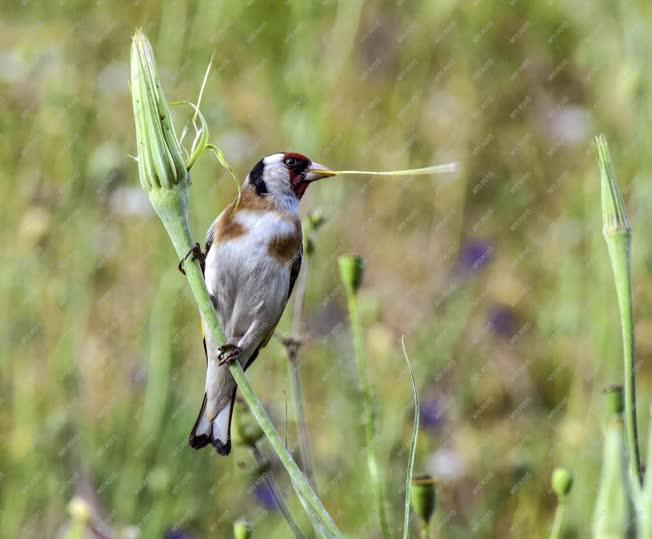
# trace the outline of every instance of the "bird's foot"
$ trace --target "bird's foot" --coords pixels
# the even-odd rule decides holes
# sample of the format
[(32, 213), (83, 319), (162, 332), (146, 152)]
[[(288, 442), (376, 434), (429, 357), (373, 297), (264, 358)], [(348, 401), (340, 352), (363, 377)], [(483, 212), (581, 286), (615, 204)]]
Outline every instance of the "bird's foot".
[(192, 248), (179, 263), (178, 268), (183, 275), (187, 275), (184, 268), (185, 261), (191, 256), (191, 261), (199, 260), (200, 266), (203, 274), (205, 266), (205, 255), (202, 251), (199, 243), (195, 243), (195, 244)]
[(231, 344), (225, 344), (218, 349), (219, 353), (218, 355), (217, 362), (219, 366), (228, 365), (238, 360), (242, 352), (241, 348), (235, 345)]

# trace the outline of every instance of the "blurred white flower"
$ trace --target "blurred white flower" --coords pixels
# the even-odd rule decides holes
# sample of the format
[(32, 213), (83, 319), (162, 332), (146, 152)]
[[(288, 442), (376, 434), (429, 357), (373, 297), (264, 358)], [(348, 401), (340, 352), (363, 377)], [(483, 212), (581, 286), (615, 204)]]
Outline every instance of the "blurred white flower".
[(152, 214), (152, 208), (146, 193), (138, 186), (121, 186), (112, 191), (110, 198), (110, 206), (112, 211), (117, 214), (123, 216), (146, 216)]
[(101, 94), (116, 97), (129, 94), (129, 88), (125, 81), (129, 76), (129, 65), (125, 62), (112, 62), (104, 67), (99, 73), (97, 77), (97, 86), (98, 90)]
[(449, 449), (439, 449), (428, 458), (427, 471), (436, 479), (444, 481), (451, 481), (456, 480), (462, 477), (465, 471), (465, 467), (463, 462), (457, 451)]

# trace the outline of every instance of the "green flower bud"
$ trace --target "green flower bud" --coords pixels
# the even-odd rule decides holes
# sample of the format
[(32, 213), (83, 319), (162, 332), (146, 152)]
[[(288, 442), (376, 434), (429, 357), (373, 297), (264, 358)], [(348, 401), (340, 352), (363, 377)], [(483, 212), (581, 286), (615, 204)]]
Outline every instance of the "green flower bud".
[(347, 293), (356, 295), (362, 283), (364, 271), (364, 261), (361, 256), (352, 255), (350, 256), (342, 256), (338, 258), (340, 273), (342, 281), (346, 288)]
[(415, 513), (422, 519), (425, 524), (428, 524), (435, 510), (436, 498), (435, 484), (433, 478), (429, 475), (419, 475), (412, 478), (411, 494), (410, 498), (412, 507)]
[(246, 405), (240, 401), (236, 400), (236, 408), (233, 419), (233, 432), (234, 442), (243, 445), (250, 447), (254, 447), (263, 436), (263, 432), (258, 423), (249, 411)]
[(253, 527), (253, 523), (244, 519), (239, 519), (234, 522), (233, 529), (234, 539), (250, 539), (252, 536)]
[(565, 498), (571, 491), (573, 483), (573, 476), (566, 468), (557, 468), (552, 472), (551, 484), (553, 490), (559, 499)]
[(308, 215), (308, 226), (311, 231), (317, 231), (325, 222), (325, 218), (319, 210), (315, 210)]
[(607, 409), (610, 414), (621, 415), (624, 409), (624, 404), (623, 387), (619, 385), (613, 385), (605, 388), (603, 391), (606, 397)]
[(181, 147), (176, 136), (169, 109), (158, 75), (153, 52), (149, 42), (141, 31), (137, 31), (133, 38), (131, 50), (131, 88), (136, 130), (138, 165), (142, 187), (148, 192), (161, 189), (170, 189), (174, 187), (187, 187), (189, 183), (189, 175), (182, 154)]

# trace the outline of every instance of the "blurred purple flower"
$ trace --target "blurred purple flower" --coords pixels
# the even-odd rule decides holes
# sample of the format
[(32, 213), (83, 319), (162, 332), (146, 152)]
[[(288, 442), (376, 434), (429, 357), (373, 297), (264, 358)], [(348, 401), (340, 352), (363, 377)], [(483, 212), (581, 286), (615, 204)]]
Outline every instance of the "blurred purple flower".
[(190, 533), (183, 529), (171, 529), (166, 531), (164, 535), (164, 539), (191, 539), (194, 537)]
[(493, 334), (500, 337), (508, 338), (514, 335), (517, 322), (517, 318), (515, 312), (508, 306), (500, 304), (495, 304), (490, 309), (488, 318), (490, 329)]
[(277, 509), (277, 505), (272, 490), (268, 486), (266, 482), (262, 480), (262, 476), (258, 482), (255, 486), (253, 490), (253, 495), (256, 502), (263, 507), (269, 511), (273, 511)]
[(444, 409), (441, 404), (437, 399), (432, 398), (421, 403), (420, 424), (421, 428), (428, 431), (433, 431), (439, 428), (443, 422)]
[(488, 264), (492, 260), (494, 252), (493, 246), (486, 242), (478, 240), (472, 240), (462, 247), (458, 261), (458, 267), (461, 272), (467, 274), (475, 272)]

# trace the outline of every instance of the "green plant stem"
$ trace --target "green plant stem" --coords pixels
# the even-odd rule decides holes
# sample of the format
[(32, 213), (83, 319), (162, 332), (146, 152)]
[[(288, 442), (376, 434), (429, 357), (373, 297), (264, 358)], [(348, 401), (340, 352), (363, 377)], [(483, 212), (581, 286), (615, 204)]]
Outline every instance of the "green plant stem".
[(307, 284), (308, 273), (310, 265), (310, 257), (306, 254), (303, 261), (303, 267), (298, 281), (294, 304), (292, 338), (294, 344), (286, 345), (286, 351), (288, 355), (289, 371), (291, 387), (291, 394), (295, 407), (297, 434), (299, 445), (302, 468), (313, 488), (317, 491), (312, 460), (312, 456), (304, 410), (304, 404), (301, 386), (301, 379), (299, 367), (299, 352), (301, 332), (301, 317), (303, 309), (303, 301)]
[[(251, 387), (239, 362), (234, 362), (229, 369), (251, 411), (289, 475), (295, 491), (302, 501), (319, 519), (331, 537), (342, 537), (334, 522), (307, 480), (296, 464)], [(194, 247), (187, 219), (188, 191), (181, 187), (173, 187), (169, 189), (149, 191), (150, 200), (168, 233), (179, 258), (183, 258)], [(184, 265), (186, 275), (201, 315), (213, 337), (218, 341), (224, 342), (224, 335), (220, 327), (205, 284), (199, 263), (189, 258)]]
[[(267, 471), (263, 472), (263, 478), (273, 497), (276, 505), (284, 517), (296, 538), (301, 539), (304, 537), (285, 503), (277, 483), (270, 469)], [(251, 449), (255, 459), (260, 468), (265, 469), (266, 461), (257, 445), (252, 445)]]
[(385, 502), (379, 473), (375, 448), (375, 415), (371, 392), (368, 381), (366, 356), (358, 308), (357, 295), (347, 290), (347, 300), (354, 346), (354, 354), (358, 372), (361, 396), (363, 403), (368, 471), (373, 493), (376, 500), (382, 535), (384, 539), (389, 539), (390, 535), (385, 506)]
[(421, 532), (420, 533), (421, 539), (429, 539), (431, 534), (430, 533), (430, 524), (424, 522), (421, 528)]
[(624, 400), (625, 408), (624, 412), (628, 453), (629, 468), (634, 484), (639, 487), (642, 483), (641, 464), (638, 437), (636, 399), (635, 339), (634, 334), (632, 289), (631, 284), (631, 232), (617, 231), (615, 232), (606, 232), (605, 235), (612, 266), (620, 313), (623, 345), (624, 371)]
[(552, 527), (550, 537), (550, 539), (559, 539), (561, 535), (561, 531), (566, 508), (566, 504), (565, 501), (559, 501), (556, 508)]

